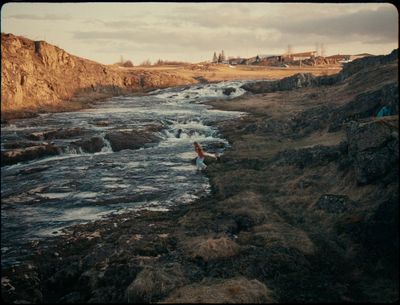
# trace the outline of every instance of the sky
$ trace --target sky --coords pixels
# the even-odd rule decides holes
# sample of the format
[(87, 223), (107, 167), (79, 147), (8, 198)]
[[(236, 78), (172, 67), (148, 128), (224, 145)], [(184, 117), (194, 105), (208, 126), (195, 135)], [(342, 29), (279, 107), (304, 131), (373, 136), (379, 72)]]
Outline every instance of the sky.
[(112, 64), (124, 59), (139, 64), (146, 60), (153, 62), (159, 59), (192, 62), (199, 62), (212, 59), (214, 52), (219, 53), (223, 50), (227, 57), (282, 54), (290, 48), (292, 52), (299, 52), (317, 50), (325, 55), (370, 53), (376, 55), (387, 54), (398, 47), (398, 11), (391, 3), (300, 3), (226, 2), (218, 3), (214, 2), (182, 3), (175, 2), (87, 3), (20, 3), (7, 3), (1, 7), (1, 32), (22, 36), (34, 40), (44, 40), (61, 48), (74, 55), (93, 60), (105, 64)]

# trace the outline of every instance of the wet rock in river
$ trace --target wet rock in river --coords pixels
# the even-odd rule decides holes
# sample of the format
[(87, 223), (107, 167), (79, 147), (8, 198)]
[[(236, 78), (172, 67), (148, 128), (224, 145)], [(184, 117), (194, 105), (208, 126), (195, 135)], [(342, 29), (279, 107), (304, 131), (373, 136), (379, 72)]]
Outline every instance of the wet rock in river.
[(92, 125), (93, 124), (97, 126), (104, 127), (111, 125), (113, 123), (109, 120), (105, 120), (99, 119), (101, 120), (96, 120), (92, 121)]
[(227, 87), (229, 88), (225, 88), (223, 91), (223, 94), (228, 96), (232, 95), (230, 94), (236, 92), (236, 88), (231, 87)]
[(79, 147), (85, 152), (89, 153), (93, 153), (100, 152), (102, 149), (104, 145), (104, 142), (102, 137), (93, 137), (89, 139), (85, 139), (73, 142), (73, 146)]
[(26, 148), (17, 149), (6, 151), (1, 151), (1, 166), (15, 164), (19, 162), (23, 162), (32, 160), (46, 156), (56, 155), (60, 153), (60, 149), (56, 146), (45, 144), (47, 145), (41, 145), (33, 146)]
[[(10, 149), (25, 148), (33, 146), (37, 146), (38, 144), (37, 142), (33, 142), (19, 141), (12, 141), (14, 142), (4, 143), (3, 146), (6, 149)], [(45, 144), (44, 142), (43, 144)]]
[(82, 135), (86, 133), (87, 132), (85, 129), (78, 127), (74, 128), (60, 128), (55, 130), (40, 132), (35, 132), (28, 135), (27, 136), (28, 139), (33, 140), (39, 141), (57, 139), (65, 139), (77, 137)]
[(138, 149), (149, 143), (153, 143), (157, 142), (160, 138), (152, 132), (136, 130), (130, 131), (112, 131), (107, 133), (105, 137), (110, 143), (114, 152), (126, 149)]

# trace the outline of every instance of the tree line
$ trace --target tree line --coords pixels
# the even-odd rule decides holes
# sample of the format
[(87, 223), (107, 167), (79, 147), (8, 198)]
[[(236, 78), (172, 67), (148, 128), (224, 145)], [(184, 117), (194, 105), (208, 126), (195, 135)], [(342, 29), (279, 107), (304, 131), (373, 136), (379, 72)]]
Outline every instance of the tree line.
[[(171, 65), (183, 65), (188, 64), (190, 63), (179, 61), (175, 61), (158, 59), (157, 61), (153, 63), (148, 59), (143, 61), (137, 66), (152, 66)], [(121, 57), (120, 61), (115, 64), (122, 67), (134, 67), (134, 65), (132, 61), (130, 60), (124, 60), (122, 56)]]
[(224, 50), (222, 50), (221, 53), (217, 54), (219, 55), (217, 56), (216, 52), (214, 52), (212, 60), (213, 63), (220, 63), (226, 60), (226, 56), (225, 55)]

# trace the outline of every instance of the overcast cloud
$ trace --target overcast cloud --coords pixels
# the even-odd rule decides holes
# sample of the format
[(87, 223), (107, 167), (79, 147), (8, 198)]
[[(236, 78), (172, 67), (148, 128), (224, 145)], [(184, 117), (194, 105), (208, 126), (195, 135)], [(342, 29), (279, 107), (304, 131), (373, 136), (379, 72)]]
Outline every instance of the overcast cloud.
[(315, 50), (316, 44), (324, 44), (327, 54), (348, 53), (354, 54), (366, 52), (373, 54), (387, 54), (398, 46), (398, 11), (392, 4), (378, 3), (329, 4), (321, 3), (155, 3), (81, 3), (71, 4), (57, 3), (9, 3), (2, 7), (2, 31), (35, 39), (44, 39), (76, 55), (106, 63), (112, 63), (118, 61), (121, 55), (138, 63), (146, 59), (154, 61), (160, 58), (172, 60), (198, 61), (211, 59), (213, 52), (224, 50), (228, 56), (254, 56), (258, 54), (279, 54), (285, 52), (289, 43), (295, 51)]

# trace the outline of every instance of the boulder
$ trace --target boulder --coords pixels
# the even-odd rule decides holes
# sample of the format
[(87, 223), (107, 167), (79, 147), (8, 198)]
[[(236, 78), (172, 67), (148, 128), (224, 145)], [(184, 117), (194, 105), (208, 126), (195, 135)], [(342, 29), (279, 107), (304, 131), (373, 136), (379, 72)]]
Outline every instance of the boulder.
[(15, 164), (19, 162), (23, 162), (28, 161), (46, 156), (56, 155), (60, 153), (60, 151), (58, 147), (52, 145), (44, 144), (45, 145), (40, 145), (6, 151), (1, 151), (1, 166)]
[(313, 86), (318, 85), (318, 80), (315, 76), (310, 73), (297, 73), (295, 75), (283, 78), (284, 79), (273, 81), (260, 81), (246, 84), (241, 87), (247, 91), (254, 93), (265, 93), (277, 91), (282, 91), (291, 90), (304, 87), (309, 87)]
[(99, 120), (95, 120), (91, 122), (92, 124), (97, 126), (104, 127), (111, 125), (113, 123), (109, 120), (103, 119), (97, 119)]
[(347, 128), (348, 150), (349, 157), (353, 164), (357, 179), (358, 184), (367, 184), (389, 175), (394, 175), (398, 168), (399, 147), (398, 136), (398, 116), (393, 117), (386, 117), (366, 123), (361, 123), (351, 122)]
[(315, 76), (311, 73), (298, 73), (294, 75), (289, 77), (286, 77), (279, 81), (278, 89), (282, 91), (295, 89), (305, 87), (310, 87), (318, 84)]
[(236, 88), (230, 87), (228, 87), (223, 90), (223, 94), (229, 96), (232, 94), (230, 93), (236, 92)]

